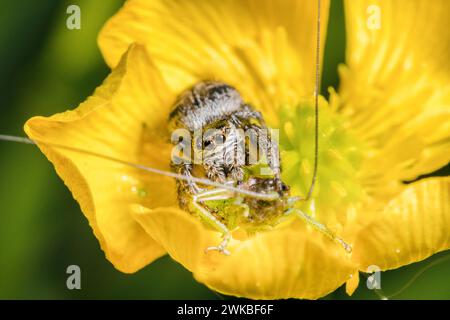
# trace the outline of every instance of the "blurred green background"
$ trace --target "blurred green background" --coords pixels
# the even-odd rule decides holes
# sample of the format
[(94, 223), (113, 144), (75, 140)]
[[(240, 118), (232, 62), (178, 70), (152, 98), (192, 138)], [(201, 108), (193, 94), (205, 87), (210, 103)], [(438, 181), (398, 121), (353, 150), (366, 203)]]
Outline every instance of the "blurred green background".
[[(130, 299), (227, 299), (196, 282), (188, 271), (166, 256), (135, 274), (126, 275), (116, 271), (106, 259), (79, 208), (51, 165), (35, 147), (0, 142), (0, 299)], [(0, 133), (23, 135), (22, 126), (27, 119), (36, 115), (49, 115), (75, 107), (89, 95), (108, 73), (96, 43), (97, 34), (103, 24), (123, 4), (121, 0), (94, 1), (90, 0), (67, 1), (55, 0), (1, 0), (0, 8)], [(417, 274), (417, 279), (406, 289), (393, 298), (430, 299), (450, 299), (450, 259), (445, 260), (450, 254), (444, 252), (424, 261), (393, 271), (383, 273), (381, 277), (383, 293), (388, 296), (400, 289)], [(344, 62), (345, 32), (342, 5), (341, 1), (333, 1), (327, 40), (322, 93), (330, 86), (338, 87), (337, 64)], [(82, 273), (82, 290), (68, 290), (66, 286), (66, 267), (73, 264), (80, 265)], [(81, 6), (82, 30), (67, 30), (66, 25), (66, 9), (71, 3)], [(351, 299), (379, 299), (379, 293), (367, 289), (362, 276), (361, 285)], [(325, 298), (349, 299), (342, 288)], [(448, 167), (439, 173), (448, 175)]]

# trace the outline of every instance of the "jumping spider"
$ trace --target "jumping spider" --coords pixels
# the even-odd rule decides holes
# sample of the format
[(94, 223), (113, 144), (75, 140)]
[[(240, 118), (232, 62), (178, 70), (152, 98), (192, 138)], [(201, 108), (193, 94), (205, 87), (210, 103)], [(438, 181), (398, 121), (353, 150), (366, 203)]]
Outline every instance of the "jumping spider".
[[(169, 117), (169, 128), (174, 129), (185, 129), (193, 139), (171, 142), (184, 144), (185, 150), (194, 151), (195, 155), (200, 154), (201, 161), (197, 162), (178, 156), (172, 159), (172, 170), (186, 178), (195, 177), (205, 177), (212, 181), (257, 193), (259, 196), (247, 196), (219, 187), (215, 188), (202, 186), (191, 180), (177, 180), (178, 188), (178, 198), (180, 207), (193, 214), (198, 215), (223, 234), (223, 241), (217, 246), (207, 248), (206, 250), (216, 250), (224, 254), (229, 254), (227, 247), (232, 229), (236, 227), (229, 218), (227, 211), (237, 207), (241, 208), (240, 223), (252, 227), (275, 224), (281, 216), (294, 212), (321, 231), (342, 244), (348, 252), (350, 247), (343, 241), (330, 232), (327, 228), (293, 206), (300, 198), (289, 196), (289, 188), (281, 179), (281, 168), (277, 142), (272, 137), (261, 114), (250, 105), (244, 102), (238, 91), (227, 83), (212, 81), (204, 81), (196, 84), (179, 96)], [(231, 201), (230, 206), (224, 209), (210, 205), (220, 201)], [(266, 163), (260, 170), (265, 170), (266, 174), (254, 170), (256, 163)]]

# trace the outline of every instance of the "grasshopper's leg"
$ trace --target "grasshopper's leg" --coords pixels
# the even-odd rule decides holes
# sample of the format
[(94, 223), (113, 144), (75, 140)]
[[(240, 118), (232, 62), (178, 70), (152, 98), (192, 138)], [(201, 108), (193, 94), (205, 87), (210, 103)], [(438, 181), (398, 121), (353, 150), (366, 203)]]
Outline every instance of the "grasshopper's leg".
[(206, 248), (205, 251), (205, 252), (212, 251), (217, 251), (225, 255), (230, 255), (230, 253), (227, 249), (228, 244), (231, 237), (230, 233), (229, 232), (223, 234), (223, 239), (221, 243), (217, 246), (211, 246)]
[(324, 234), (332, 240), (341, 245), (348, 253), (352, 253), (352, 247), (341, 238), (336, 235), (323, 224), (319, 222), (309, 215), (297, 208), (291, 208), (286, 211), (286, 214), (290, 214), (293, 213), (295, 214), (307, 223), (312, 226), (317, 230)]
[(215, 189), (203, 191), (193, 196), (193, 202), (194, 206), (198, 209), (203, 218), (209, 221), (219, 230), (223, 233), (223, 241), (217, 246), (213, 246), (206, 248), (206, 251), (218, 251), (226, 255), (230, 254), (226, 248), (231, 238), (230, 232), (226, 226), (221, 222), (204, 206), (203, 202), (209, 201), (226, 200), (231, 199), (236, 197), (236, 204), (237, 206), (241, 206), (244, 210), (243, 216), (249, 216), (249, 208), (246, 204), (242, 203), (242, 198), (236, 196), (234, 192), (224, 188), (215, 188)]
[(201, 202), (210, 201), (223, 200), (227, 200), (232, 198), (236, 198), (235, 205), (243, 208), (244, 211), (243, 214), (246, 218), (250, 214), (248, 205), (242, 202), (243, 201), (242, 197), (236, 196), (233, 191), (227, 190), (229, 189), (219, 188), (215, 188), (217, 189), (208, 190), (200, 193), (196, 195), (196, 197), (197, 201)]
[(206, 248), (205, 251), (217, 251), (225, 255), (230, 255), (230, 253), (226, 248), (231, 237), (230, 232), (227, 227), (208, 210), (200, 201), (204, 200), (198, 200), (195, 194), (193, 197), (193, 204), (196, 208), (201, 216), (206, 220), (212, 224), (215, 228), (222, 232), (223, 236), (223, 241), (219, 245)]
[(223, 188), (213, 188), (215, 189), (207, 190), (198, 193), (194, 196), (194, 200), (198, 201), (199, 202), (211, 201), (220, 200), (226, 200), (234, 197), (234, 193), (231, 191), (227, 189)]
[[(236, 198), (236, 202), (235, 205), (240, 206), (245, 210), (243, 214), (246, 218), (250, 214), (248, 205), (242, 202), (242, 198), (232, 191), (225, 188), (214, 188), (216, 189), (207, 190), (200, 192), (192, 196), (192, 202), (202, 217), (211, 223), (215, 227), (223, 233), (223, 241), (219, 245), (206, 248), (206, 251), (216, 250), (226, 255), (230, 254), (226, 248), (231, 238), (230, 232), (226, 226), (214, 216), (204, 204), (204, 202), (210, 201), (225, 200)], [(259, 198), (264, 199), (273, 200), (274, 196), (278, 197), (278, 194), (262, 194)]]

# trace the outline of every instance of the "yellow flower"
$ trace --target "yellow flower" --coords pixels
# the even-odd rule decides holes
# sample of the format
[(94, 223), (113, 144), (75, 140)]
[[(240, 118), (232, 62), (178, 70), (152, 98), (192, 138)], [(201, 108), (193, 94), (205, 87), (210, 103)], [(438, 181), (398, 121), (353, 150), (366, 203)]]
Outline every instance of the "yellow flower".
[[(192, 272), (197, 280), (222, 293), (253, 298), (319, 298), (347, 282), (347, 292), (352, 293), (358, 285), (358, 271), (366, 272), (368, 266), (377, 265), (384, 271), (417, 261), (450, 247), (450, 178), (428, 178), (409, 184), (402, 183), (444, 166), (450, 159), (450, 62), (450, 31), (446, 26), (450, 4), (447, 0), (437, 1), (357, 1), (345, 1), (347, 36), (347, 65), (341, 67), (341, 86), (339, 93), (331, 92), (330, 105), (322, 98), (318, 187), (314, 193), (315, 209), (310, 212), (354, 246), (350, 256), (340, 247), (302, 221), (293, 220), (244, 240), (234, 239), (230, 245), (231, 257), (212, 252), (205, 255), (204, 248), (220, 243), (220, 234), (209, 229), (196, 218), (178, 208), (173, 178), (146, 173), (124, 165), (40, 143), (39, 147), (52, 163), (79, 203), (108, 259), (122, 272), (134, 272), (167, 253)], [(247, 101), (260, 110), (271, 126), (280, 129), (284, 180), (290, 184), (294, 193), (304, 194), (311, 178), (313, 147), (312, 97), (314, 88), (316, 1), (281, 0), (179, 0), (130, 0), (105, 26), (99, 37), (100, 49), (113, 72), (91, 97), (74, 110), (48, 117), (35, 117), (26, 122), (25, 129), (30, 138), (49, 143), (71, 146), (169, 171), (171, 146), (167, 126), (168, 114), (176, 96), (195, 82), (205, 79), (219, 79), (236, 87)], [(367, 27), (367, 7), (376, 4), (381, 10), (381, 29)], [(329, 1), (322, 1), (322, 30), (326, 29)]]

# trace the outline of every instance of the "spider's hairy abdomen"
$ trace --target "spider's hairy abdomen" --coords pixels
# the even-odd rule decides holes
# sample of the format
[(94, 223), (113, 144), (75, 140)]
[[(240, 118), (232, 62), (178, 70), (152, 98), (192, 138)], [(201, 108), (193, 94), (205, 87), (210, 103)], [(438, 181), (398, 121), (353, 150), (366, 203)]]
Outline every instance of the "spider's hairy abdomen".
[(242, 99), (238, 91), (229, 85), (221, 82), (207, 81), (198, 83), (188, 90), (179, 96), (169, 117), (170, 127), (175, 128), (184, 127), (191, 131), (201, 129), (210, 124), (221, 120), (225, 120), (228, 116), (242, 107), (243, 103)]

